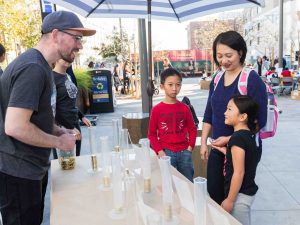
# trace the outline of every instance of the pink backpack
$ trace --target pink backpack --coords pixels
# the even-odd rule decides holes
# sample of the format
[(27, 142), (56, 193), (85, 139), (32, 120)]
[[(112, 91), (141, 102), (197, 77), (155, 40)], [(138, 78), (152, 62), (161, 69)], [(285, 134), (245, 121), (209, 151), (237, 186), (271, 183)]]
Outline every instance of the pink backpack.
[[(278, 112), (277, 103), (272, 89), (268, 84), (264, 82), (266, 86), (266, 89), (268, 97), (267, 122), (265, 126), (259, 132), (259, 136), (261, 139), (265, 139), (274, 136), (276, 132), (278, 119)], [(238, 89), (240, 94), (243, 95), (247, 95), (247, 89), (248, 79), (249, 75), (252, 70), (244, 67), (239, 78), (238, 85)], [(214, 90), (215, 90), (221, 78), (224, 73), (224, 71), (220, 71), (215, 75), (214, 80)]]

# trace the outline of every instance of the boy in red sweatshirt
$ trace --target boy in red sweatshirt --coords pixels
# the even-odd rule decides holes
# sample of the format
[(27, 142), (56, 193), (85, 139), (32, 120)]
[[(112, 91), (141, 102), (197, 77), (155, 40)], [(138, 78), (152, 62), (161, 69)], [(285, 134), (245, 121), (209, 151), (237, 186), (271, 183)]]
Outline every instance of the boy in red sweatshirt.
[(166, 155), (171, 157), (171, 165), (174, 167), (187, 178), (191, 181), (193, 181), (194, 170), (192, 160), (192, 151), (195, 145), (197, 130), (189, 107), (185, 104), (177, 100), (177, 96), (180, 91), (182, 83), (182, 78), (180, 73), (174, 68), (168, 68), (161, 73), (161, 81), (160, 88), (165, 91), (165, 97), (163, 101), (159, 103), (152, 109), (149, 124), (148, 137), (152, 147), (157, 154), (159, 158)]

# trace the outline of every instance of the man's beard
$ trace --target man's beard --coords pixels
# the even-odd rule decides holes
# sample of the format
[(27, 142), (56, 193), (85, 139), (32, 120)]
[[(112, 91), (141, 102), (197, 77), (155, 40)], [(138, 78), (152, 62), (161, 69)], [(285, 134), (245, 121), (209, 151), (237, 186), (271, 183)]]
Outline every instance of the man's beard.
[(72, 54), (76, 54), (74, 53), (79, 51), (78, 49), (74, 49), (71, 51), (72, 52), (68, 54), (66, 53), (59, 52), (60, 58), (69, 63), (73, 63), (73, 62), (75, 58), (75, 55), (73, 59), (71, 56)]

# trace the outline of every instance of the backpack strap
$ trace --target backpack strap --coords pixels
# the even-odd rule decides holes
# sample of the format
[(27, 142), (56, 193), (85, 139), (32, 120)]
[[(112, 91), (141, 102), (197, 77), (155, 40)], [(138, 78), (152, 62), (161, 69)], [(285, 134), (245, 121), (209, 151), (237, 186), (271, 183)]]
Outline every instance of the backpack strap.
[(215, 90), (221, 78), (224, 73), (224, 72), (225, 71), (222, 70), (218, 71), (219, 72), (215, 75), (214, 80), (214, 90)]
[(240, 93), (240, 94), (245, 95), (247, 95), (247, 89), (248, 79), (249, 75), (252, 70), (249, 69), (244, 67), (240, 75), (238, 83), (238, 89)]

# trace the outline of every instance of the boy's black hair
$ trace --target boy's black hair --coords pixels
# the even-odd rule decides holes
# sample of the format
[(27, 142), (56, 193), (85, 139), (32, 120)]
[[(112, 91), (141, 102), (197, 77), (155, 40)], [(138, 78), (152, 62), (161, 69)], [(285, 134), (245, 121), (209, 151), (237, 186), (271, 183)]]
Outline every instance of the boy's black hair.
[(270, 67), (271, 72), (272, 70), (276, 70), (276, 67)]
[(0, 55), (1, 57), (4, 53), (5, 55), (6, 50), (2, 44), (0, 42)]
[(173, 68), (168, 68), (163, 71), (162, 72), (160, 75), (160, 83), (163, 84), (164, 84), (167, 77), (172, 76), (177, 76), (181, 79), (179, 80), (182, 81), (182, 77), (178, 70), (177, 70)]
[(248, 119), (247, 124), (251, 132), (255, 133), (256, 131), (257, 117), (259, 106), (250, 96), (244, 95), (238, 95), (231, 98), (241, 114), (246, 113), (248, 117)]
[(242, 65), (245, 61), (246, 56), (247, 52), (247, 46), (245, 41), (241, 35), (238, 32), (234, 31), (229, 31), (221, 33), (215, 38), (215, 39), (213, 43), (213, 55), (214, 61), (217, 66), (220, 66), (217, 59), (217, 45), (219, 44), (223, 44), (235, 50), (236, 50), (239, 55), (241, 50), (242, 54), (240, 58), (240, 64)]

